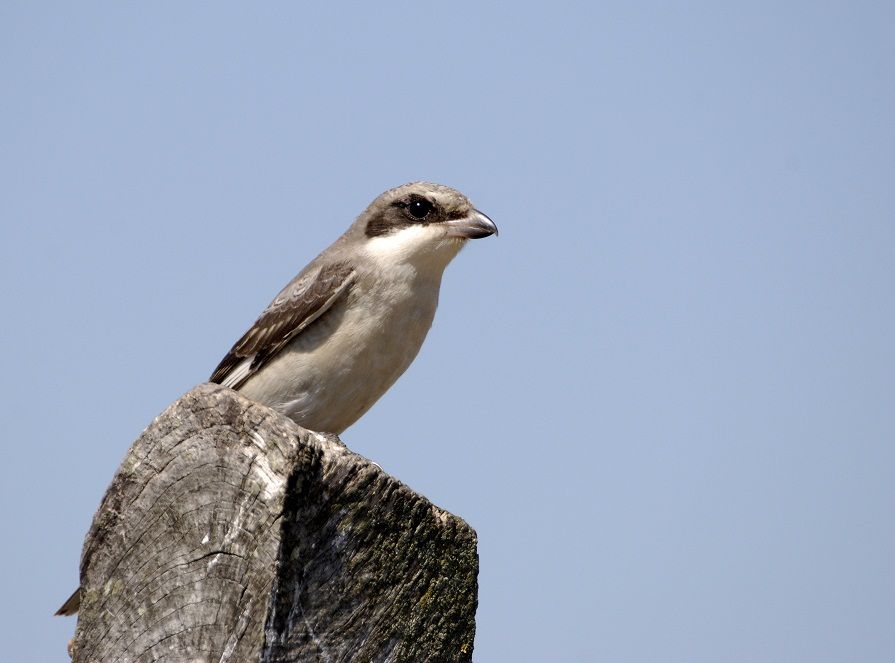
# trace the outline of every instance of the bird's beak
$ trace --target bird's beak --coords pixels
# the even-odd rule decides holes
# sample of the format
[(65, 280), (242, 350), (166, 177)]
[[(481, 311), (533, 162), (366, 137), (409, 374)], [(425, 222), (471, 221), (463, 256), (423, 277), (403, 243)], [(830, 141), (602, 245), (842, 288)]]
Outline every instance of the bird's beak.
[(474, 209), (469, 215), (459, 219), (449, 220), (443, 223), (448, 229), (448, 236), (465, 239), (476, 239), (498, 234), (498, 229), (492, 220), (480, 211)]

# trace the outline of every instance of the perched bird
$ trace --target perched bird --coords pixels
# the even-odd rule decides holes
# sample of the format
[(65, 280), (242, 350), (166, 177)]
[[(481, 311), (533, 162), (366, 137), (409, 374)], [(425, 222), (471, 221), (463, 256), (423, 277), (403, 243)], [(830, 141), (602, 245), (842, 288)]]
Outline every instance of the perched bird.
[(443, 271), (468, 240), (498, 233), (495, 224), (458, 191), (439, 184), (416, 182), (391, 189), (375, 199), (344, 234), (316, 258), (283, 289), (220, 363), (209, 380), (237, 390), (244, 395), (282, 413), (307, 429), (339, 434), (355, 422), (388, 390), (416, 357), (434, 318)]
[(298, 274), (271, 303), (216, 368), (210, 379), (285, 414), (305, 428), (339, 434), (360, 418), (404, 372), (416, 356), (434, 319), (443, 271), (467, 241), (497, 233), (495, 224), (458, 191), (439, 184), (416, 182), (392, 189), (377, 197), (345, 233)]
[[(388, 389), (414, 360), (433, 321), (443, 272), (467, 241), (498, 233), (495, 224), (458, 191), (440, 184), (415, 182), (392, 189), (376, 198), (341, 237), (306, 266), (277, 296), (219, 364), (210, 379), (285, 414), (303, 427), (319, 432), (340, 433), (360, 418)], [(56, 614), (76, 614), (80, 603), (80, 593), (77, 589)]]

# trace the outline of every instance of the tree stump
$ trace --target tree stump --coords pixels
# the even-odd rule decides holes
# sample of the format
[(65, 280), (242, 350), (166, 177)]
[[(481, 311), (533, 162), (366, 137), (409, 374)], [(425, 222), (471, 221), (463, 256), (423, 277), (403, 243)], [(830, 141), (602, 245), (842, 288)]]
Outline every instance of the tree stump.
[(197, 386), (160, 415), (134, 443), (108, 489), (87, 536), (82, 554), (80, 614), (72, 651), (74, 662), (138, 662), (433, 661), (471, 661), (474, 638), (478, 564), (475, 533), (464, 521), (436, 507), (381, 470), (377, 465), (349, 451), (337, 438), (308, 431), (270, 409), (218, 385)]

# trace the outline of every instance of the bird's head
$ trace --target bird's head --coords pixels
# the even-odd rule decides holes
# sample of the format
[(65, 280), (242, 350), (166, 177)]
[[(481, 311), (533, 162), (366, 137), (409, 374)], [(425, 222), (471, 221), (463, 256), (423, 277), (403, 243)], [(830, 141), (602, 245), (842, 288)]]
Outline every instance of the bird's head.
[(425, 182), (415, 182), (392, 189), (380, 195), (359, 217), (354, 227), (358, 233), (362, 232), (368, 253), (399, 262), (431, 262), (445, 266), (468, 240), (486, 237), (497, 233), (497, 227), (486, 215), (476, 209), (463, 194), (447, 186)]

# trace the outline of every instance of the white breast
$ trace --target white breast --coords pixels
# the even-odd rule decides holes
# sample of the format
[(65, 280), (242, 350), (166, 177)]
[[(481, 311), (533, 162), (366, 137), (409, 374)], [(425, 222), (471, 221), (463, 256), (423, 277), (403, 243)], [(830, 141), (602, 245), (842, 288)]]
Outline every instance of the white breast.
[[(240, 389), (246, 396), (279, 410), (303, 426), (313, 430), (340, 433), (366, 412), (404, 372), (416, 356), (433, 322), (443, 270), (462, 245), (456, 242), (433, 243), (425, 228), (413, 227), (392, 235), (368, 240), (366, 254), (355, 285), (348, 296), (300, 334)], [(427, 245), (437, 244), (425, 251)]]

